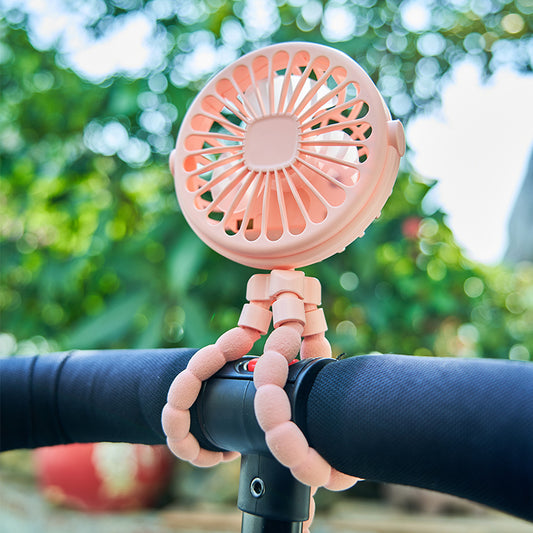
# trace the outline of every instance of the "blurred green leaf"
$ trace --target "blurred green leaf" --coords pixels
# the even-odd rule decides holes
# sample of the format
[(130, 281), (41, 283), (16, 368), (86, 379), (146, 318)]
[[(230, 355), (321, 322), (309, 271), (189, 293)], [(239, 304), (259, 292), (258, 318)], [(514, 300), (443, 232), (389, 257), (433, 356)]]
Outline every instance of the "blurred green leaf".
[(158, 308), (147, 314), (148, 323), (132, 347), (135, 349), (147, 349), (156, 347), (160, 344), (161, 338), (161, 333), (163, 326), (163, 320), (165, 312), (165, 309), (161, 304)]
[(88, 349), (102, 347), (116, 338), (119, 338), (132, 328), (134, 316), (141, 306), (146, 303), (149, 293), (141, 290), (134, 293), (118, 297), (114, 299), (109, 303), (104, 312), (94, 317), (84, 319), (79, 323), (74, 325), (65, 342), (80, 349)]
[(207, 250), (206, 245), (195, 235), (190, 231), (183, 234), (182, 238), (177, 241), (174, 246), (169, 255), (168, 268), (168, 287), (176, 296), (180, 296), (186, 293), (191, 286), (194, 278), (197, 274), (204, 260)]

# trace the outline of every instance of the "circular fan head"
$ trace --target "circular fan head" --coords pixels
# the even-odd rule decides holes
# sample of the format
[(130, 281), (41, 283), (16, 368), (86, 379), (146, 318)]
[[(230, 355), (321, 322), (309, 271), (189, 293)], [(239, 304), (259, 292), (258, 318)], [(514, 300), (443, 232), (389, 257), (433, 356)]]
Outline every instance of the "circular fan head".
[(181, 209), (192, 228), (207, 245), (232, 260), (252, 267), (265, 269), (301, 267), (321, 260), (341, 251), (364, 231), (371, 221), (378, 216), (391, 191), (405, 145), (402, 125), (397, 121), (393, 121), (375, 85), (359, 65), (346, 55), (330, 47), (306, 43), (285, 43), (267, 47), (248, 54), (223, 70), (210, 81), (197, 97), (184, 118), (175, 151), (171, 155), (171, 168)]

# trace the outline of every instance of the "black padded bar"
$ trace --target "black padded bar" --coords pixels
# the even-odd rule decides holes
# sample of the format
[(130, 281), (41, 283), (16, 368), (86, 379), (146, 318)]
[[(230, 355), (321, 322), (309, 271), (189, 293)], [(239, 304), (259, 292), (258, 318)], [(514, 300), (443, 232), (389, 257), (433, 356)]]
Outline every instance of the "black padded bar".
[(427, 488), (460, 496), (533, 521), (533, 363), (480, 359), (458, 359), (384, 355), (356, 357), (325, 366), (316, 379), (308, 399), (307, 424), (309, 441), (337, 470), (368, 479)]

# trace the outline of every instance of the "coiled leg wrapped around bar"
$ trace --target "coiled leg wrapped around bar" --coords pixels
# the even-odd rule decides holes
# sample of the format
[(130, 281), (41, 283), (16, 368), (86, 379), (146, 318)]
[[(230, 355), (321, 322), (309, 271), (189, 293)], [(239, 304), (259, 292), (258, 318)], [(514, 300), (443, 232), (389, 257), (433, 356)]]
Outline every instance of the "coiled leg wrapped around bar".
[[(325, 336), (327, 326), (323, 311), (319, 306), (321, 302), (320, 285), (317, 279), (305, 277), (303, 272), (288, 270), (275, 270), (268, 274), (257, 274), (250, 279), (247, 288), (248, 303), (244, 305), (237, 327), (223, 334), (215, 343), (199, 350), (191, 359), (186, 369), (176, 377), (169, 390), (167, 403), (163, 409), (162, 422), (169, 448), (180, 458), (200, 467), (212, 466), (222, 461), (232, 460), (240, 454), (231, 451), (217, 452), (201, 449), (197, 440), (190, 432), (190, 409), (198, 396), (202, 383), (221, 369), (226, 363), (248, 355), (255, 342), (269, 331), (271, 320), (274, 328), (265, 343), (264, 352), (257, 361), (253, 378), (256, 389), (254, 407), (257, 421), (265, 433), (265, 440), (270, 451), (281, 464), (287, 467), (298, 481), (315, 488), (323, 486), (331, 490), (344, 490), (359, 480), (334, 469), (309, 445), (305, 436), (292, 419), (290, 401), (284, 389), (287, 381), (289, 364), (300, 355), (301, 359), (331, 357), (331, 347)], [(311, 497), (310, 518), (303, 526), (307, 533), (315, 508)]]

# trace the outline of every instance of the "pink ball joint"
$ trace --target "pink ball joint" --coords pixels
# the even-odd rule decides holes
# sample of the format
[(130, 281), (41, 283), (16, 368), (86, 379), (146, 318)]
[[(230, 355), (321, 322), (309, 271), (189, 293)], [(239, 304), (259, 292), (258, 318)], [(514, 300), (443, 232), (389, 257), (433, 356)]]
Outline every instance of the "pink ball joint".
[[(296, 358), (331, 357), (331, 347), (325, 336), (327, 325), (321, 305), (320, 282), (293, 269), (315, 263), (345, 249), (379, 214), (391, 192), (405, 147), (402, 124), (392, 118), (370, 77), (350, 57), (332, 48), (308, 43), (283, 43), (254, 51), (224, 69), (209, 82), (194, 101), (184, 119), (170, 163), (182, 212), (197, 235), (209, 246), (229, 259), (255, 268), (272, 269), (270, 274), (254, 274), (248, 283), (246, 300), (237, 327), (221, 336), (214, 345), (200, 349), (171, 385), (162, 420), (169, 447), (177, 456), (200, 467), (235, 458), (236, 453), (203, 451), (190, 431), (189, 409), (196, 399), (202, 383), (227, 363), (249, 354), (255, 341), (274, 327), (254, 368), (255, 412), (271, 452), (300, 481), (313, 487), (324, 486), (332, 490), (344, 490), (358, 480), (335, 470), (308, 444), (304, 435), (294, 423), (285, 389), (289, 364)], [(303, 527), (308, 531), (311, 518)]]

